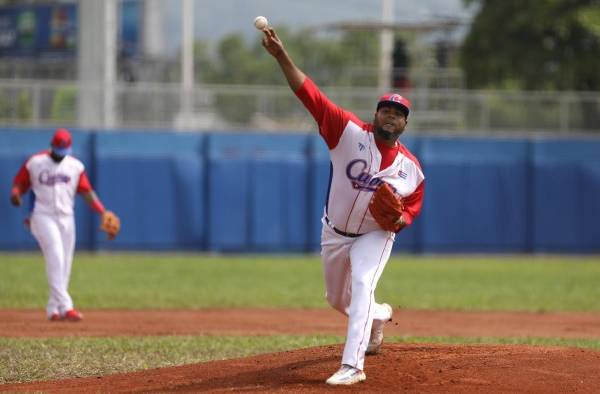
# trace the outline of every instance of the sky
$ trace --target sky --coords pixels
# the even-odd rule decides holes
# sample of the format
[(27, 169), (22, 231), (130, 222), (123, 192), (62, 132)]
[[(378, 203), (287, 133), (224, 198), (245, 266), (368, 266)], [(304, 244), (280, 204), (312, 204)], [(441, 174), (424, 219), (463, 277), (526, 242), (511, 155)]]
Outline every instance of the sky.
[[(258, 34), (252, 23), (256, 16), (265, 15), (272, 26), (285, 25), (294, 29), (312, 26), (317, 27), (327, 23), (345, 21), (373, 21), (381, 19), (381, 0), (194, 0), (195, 26), (195, 37), (212, 43), (229, 34), (239, 32), (248, 37)], [(394, 0), (394, 22), (413, 22), (424, 21), (442, 17), (457, 17), (470, 21), (473, 11), (465, 8), (462, 0)], [(180, 0), (165, 0), (169, 4), (167, 8), (170, 41), (169, 48), (178, 47), (180, 32)]]

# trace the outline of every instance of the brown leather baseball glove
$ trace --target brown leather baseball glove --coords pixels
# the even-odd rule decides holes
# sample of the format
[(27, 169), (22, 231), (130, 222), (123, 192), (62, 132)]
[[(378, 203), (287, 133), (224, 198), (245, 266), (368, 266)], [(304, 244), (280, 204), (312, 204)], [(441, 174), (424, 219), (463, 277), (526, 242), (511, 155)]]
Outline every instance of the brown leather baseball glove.
[(401, 197), (395, 193), (391, 186), (384, 181), (373, 194), (369, 207), (371, 214), (382, 229), (393, 232), (399, 231), (404, 225), (404, 220), (402, 216), (404, 205)]
[(106, 210), (102, 215), (101, 220), (100, 229), (105, 232), (106, 232), (109, 240), (114, 239), (119, 232), (121, 227), (120, 220), (118, 216), (112, 211)]

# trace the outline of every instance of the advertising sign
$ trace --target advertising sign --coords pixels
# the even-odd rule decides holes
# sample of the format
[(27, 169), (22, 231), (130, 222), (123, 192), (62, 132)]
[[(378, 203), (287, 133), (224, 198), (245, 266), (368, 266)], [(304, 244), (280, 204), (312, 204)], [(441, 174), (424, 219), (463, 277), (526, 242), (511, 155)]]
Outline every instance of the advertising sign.
[[(36, 5), (5, 7), (0, 7), (0, 57), (66, 57), (75, 56), (77, 48), (78, 8), (76, 4), (62, 4), (50, 5)], [(140, 16), (140, 0), (125, 0), (120, 3), (119, 47), (123, 56), (135, 56), (138, 52)]]

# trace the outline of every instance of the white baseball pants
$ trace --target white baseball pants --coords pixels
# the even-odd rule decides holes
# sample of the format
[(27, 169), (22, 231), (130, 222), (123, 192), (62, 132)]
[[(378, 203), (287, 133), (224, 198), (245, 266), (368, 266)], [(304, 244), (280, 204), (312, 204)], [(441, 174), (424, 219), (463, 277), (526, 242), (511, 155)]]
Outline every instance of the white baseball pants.
[(34, 212), (31, 218), (31, 232), (38, 242), (45, 260), (47, 280), (49, 285), (49, 298), (46, 310), (48, 318), (53, 314), (58, 313), (62, 316), (67, 311), (73, 308), (73, 302), (67, 290), (68, 288), (75, 245), (75, 228), (74, 217), (71, 215), (51, 215), (36, 213)]
[(323, 265), (327, 300), (332, 307), (348, 316), (348, 326), (345, 346), (341, 363), (363, 370), (365, 354), (368, 345), (373, 319), (380, 320), (390, 320), (389, 311), (380, 304), (376, 303), (374, 295), (377, 284), (390, 256), (395, 237), (394, 233), (382, 230), (376, 230), (354, 238), (338, 234), (323, 221), (321, 240), (321, 253)]

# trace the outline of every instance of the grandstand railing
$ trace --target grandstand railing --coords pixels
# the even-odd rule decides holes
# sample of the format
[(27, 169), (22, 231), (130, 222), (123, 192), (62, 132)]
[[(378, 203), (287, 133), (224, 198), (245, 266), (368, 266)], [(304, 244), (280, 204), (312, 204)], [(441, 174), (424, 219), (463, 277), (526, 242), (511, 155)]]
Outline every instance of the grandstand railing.
[[(229, 85), (208, 85), (198, 84), (190, 95), (184, 96), (179, 84), (165, 83), (120, 83), (108, 90), (114, 92), (114, 123), (112, 127), (138, 129), (176, 129), (221, 130), (252, 129), (264, 131), (293, 130), (303, 131), (315, 129), (314, 121), (286, 86)], [(455, 89), (414, 88), (403, 92), (414, 103), (408, 124), (412, 132), (501, 133), (541, 132), (555, 134), (591, 133), (600, 134), (600, 92), (553, 92), (487, 91)], [(0, 80), (0, 126), (47, 126), (58, 125), (74, 127), (81, 126), (103, 128), (105, 123), (90, 124), (89, 120), (81, 119), (79, 108), (82, 97), (103, 96), (104, 89), (99, 85), (82, 85), (72, 81)], [(354, 112), (366, 121), (372, 119), (376, 98), (383, 93), (374, 88), (336, 88), (322, 85), (323, 91), (335, 102)], [(191, 110), (183, 111), (186, 102), (191, 104)]]

